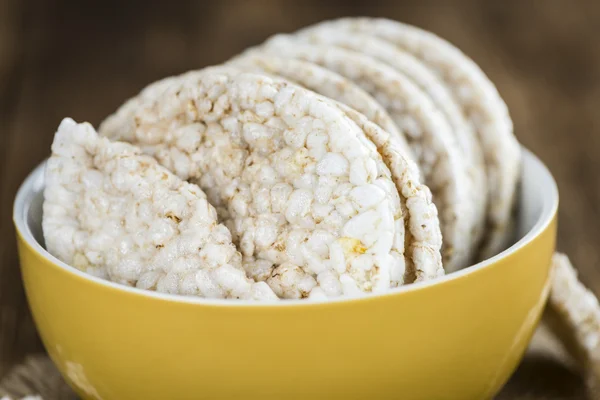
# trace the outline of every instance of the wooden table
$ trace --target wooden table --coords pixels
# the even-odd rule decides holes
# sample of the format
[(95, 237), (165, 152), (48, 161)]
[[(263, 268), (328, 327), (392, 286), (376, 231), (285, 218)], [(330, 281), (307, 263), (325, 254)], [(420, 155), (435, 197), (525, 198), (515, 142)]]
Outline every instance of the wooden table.
[[(556, 0), (539, 1), (354, 1), (268, 1), (180, 2), (120, 1), (106, 0), (93, 5), (76, 1), (36, 1), (0, 0), (0, 228), (0, 377), (26, 354), (42, 350), (28, 311), (20, 281), (11, 214), (12, 204), (16, 190), (29, 171), (47, 155), (54, 131), (64, 116), (97, 124), (126, 98), (134, 94), (147, 83), (162, 77), (222, 61), (250, 45), (257, 44), (272, 33), (290, 31), (321, 19), (345, 15), (369, 15), (390, 17), (430, 29), (458, 45), (488, 72), (509, 105), (519, 140), (543, 159), (555, 175), (561, 193), (559, 248), (568, 253), (579, 268), (582, 278), (596, 293), (600, 293), (600, 207), (600, 187), (598, 183), (600, 167), (600, 23), (600, 2)], [(528, 356), (502, 398), (585, 398), (582, 380), (565, 364), (555, 359), (546, 350)], [(517, 397), (531, 390), (539, 397)]]

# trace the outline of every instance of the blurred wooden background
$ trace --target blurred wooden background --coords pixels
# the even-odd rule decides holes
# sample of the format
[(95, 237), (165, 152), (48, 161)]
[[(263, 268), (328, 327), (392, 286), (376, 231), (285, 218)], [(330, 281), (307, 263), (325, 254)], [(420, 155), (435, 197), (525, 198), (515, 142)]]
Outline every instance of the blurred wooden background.
[[(148, 83), (159, 78), (223, 61), (248, 46), (258, 43), (275, 32), (286, 32), (323, 19), (346, 15), (384, 16), (424, 27), (455, 43), (478, 63), (497, 85), (512, 112), (518, 138), (546, 162), (558, 181), (561, 196), (559, 248), (568, 253), (581, 272), (581, 278), (600, 295), (600, 183), (600, 28), (600, 0), (426, 1), (281, 1), (256, 0), (190, 2), (176, 1), (70, 1), (0, 0), (0, 377), (25, 355), (42, 349), (29, 316), (20, 280), (11, 216), (12, 204), (16, 190), (29, 171), (47, 155), (54, 131), (61, 119), (67, 116), (97, 124), (123, 101)], [(543, 357), (528, 357), (513, 380), (515, 390), (526, 385), (534, 385), (530, 391), (543, 393), (547, 384), (556, 386), (552, 399), (583, 398), (582, 380), (567, 367)]]

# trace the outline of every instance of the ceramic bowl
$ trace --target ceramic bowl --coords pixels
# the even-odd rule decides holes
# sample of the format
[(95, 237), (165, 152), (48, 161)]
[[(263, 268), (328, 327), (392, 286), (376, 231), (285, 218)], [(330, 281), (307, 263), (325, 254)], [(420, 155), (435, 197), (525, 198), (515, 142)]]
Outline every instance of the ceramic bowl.
[(82, 398), (110, 400), (193, 399), (304, 399), (453, 399), (483, 399), (493, 397), (518, 365), (540, 318), (549, 290), (550, 259), (555, 247), (558, 194), (554, 180), (542, 163), (525, 149), (518, 213), (518, 240), (509, 249), (481, 263), (433, 281), (405, 286), (384, 294), (355, 299), (340, 299), (326, 302), (288, 301), (266, 304), (226, 300), (210, 300), (148, 292), (93, 278), (57, 260), (44, 249), (41, 223), (45, 165), (38, 167), (25, 181), (16, 198), (14, 212), (23, 278), (30, 307), (46, 348), (63, 375)]

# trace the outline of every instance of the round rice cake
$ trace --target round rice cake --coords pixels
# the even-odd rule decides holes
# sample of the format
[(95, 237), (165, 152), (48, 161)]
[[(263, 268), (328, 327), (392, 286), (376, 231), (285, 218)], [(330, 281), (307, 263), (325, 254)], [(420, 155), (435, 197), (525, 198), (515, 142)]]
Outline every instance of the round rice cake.
[[(230, 64), (240, 68), (257, 68), (263, 72), (283, 77), (336, 101), (339, 108), (359, 126), (369, 140), (374, 143), (390, 172), (401, 198), (401, 205), (407, 229), (403, 247), (409, 255), (406, 264), (404, 282), (410, 282), (432, 279), (444, 274), (441, 261), (438, 256), (441, 246), (441, 237), (437, 215), (437, 210), (431, 201), (430, 189), (421, 184), (417, 165), (412, 160), (412, 156), (405, 139), (400, 133), (393, 134), (385, 130), (367, 116), (388, 115), (373, 98), (361, 89), (343, 77), (316, 64), (295, 59), (288, 59), (259, 53), (247, 55), (235, 58)], [(417, 262), (414, 260), (423, 260), (428, 263)], [(410, 204), (411, 210), (406, 207)]]
[(241, 69), (279, 76), (331, 99), (343, 103), (361, 113), (395, 137), (399, 145), (410, 155), (410, 150), (405, 138), (384, 108), (370, 95), (358, 86), (342, 76), (332, 71), (310, 62), (292, 58), (285, 58), (258, 52), (248, 52), (231, 60), (229, 64)]
[[(408, 77), (431, 98), (439, 110), (443, 112), (450, 125), (460, 147), (467, 166), (472, 188), (472, 195), (475, 200), (476, 209), (470, 256), (474, 257), (483, 234), (486, 216), (487, 196), (487, 185), (482, 151), (472, 126), (467, 122), (460, 106), (441, 79), (421, 61), (411, 54), (392, 44), (375, 36), (361, 33), (354, 33), (350, 35), (346, 32), (327, 25), (317, 25), (298, 32), (295, 36), (299, 39), (309, 43), (333, 45), (357, 51), (382, 61)], [(468, 266), (455, 264), (446, 266), (452, 269)]]
[(450, 126), (444, 115), (439, 111), (430, 98), (407, 77), (382, 62), (354, 51), (326, 45), (314, 45), (302, 43), (290, 35), (276, 35), (260, 47), (261, 51), (283, 57), (296, 58), (316, 63), (349, 79), (369, 93), (385, 108), (405, 136), (423, 174), (425, 183), (433, 192), (433, 200), (439, 212), (441, 227), (444, 241), (442, 251), (444, 266), (448, 271), (469, 263), (474, 221), (475, 207), (466, 165)]
[(368, 141), (358, 126), (331, 102), (308, 90), (285, 81), (250, 73), (232, 73), (232, 69), (211, 68), (182, 75), (166, 90), (158, 83), (159, 93), (152, 95), (152, 85), (138, 98), (108, 118), (101, 127), (102, 134), (112, 138), (131, 138), (166, 167), (203, 188), (226, 224), (231, 229), (248, 271), (258, 279), (265, 280), (281, 298), (349, 295), (384, 291), (403, 282), (405, 263), (397, 226), (404, 224), (398, 193), (394, 190), (389, 171), (372, 143)]
[(122, 284), (161, 292), (215, 298), (278, 299), (272, 290), (263, 282), (257, 283), (247, 278), (241, 263), (242, 257), (231, 242), (231, 235), (226, 227), (218, 223), (216, 211), (208, 202), (204, 193), (195, 185), (183, 181), (158, 164), (156, 160), (141, 153), (140, 149), (126, 143), (114, 142), (100, 137), (89, 123), (78, 124), (66, 117), (60, 124), (52, 146), (52, 155), (47, 163), (43, 211), (43, 231), (48, 251), (64, 262), (82, 271)]
[(577, 272), (570, 262), (567, 256), (556, 252), (552, 260), (552, 280), (548, 305), (546, 315), (546, 320), (551, 328), (574, 357), (594, 377), (596, 382), (600, 382), (600, 305), (595, 295), (578, 280)]
[(452, 44), (434, 34), (410, 25), (386, 19), (385, 18), (344, 18), (323, 23), (320, 25), (349, 35), (363, 33), (379, 37), (412, 54), (421, 60), (435, 72), (445, 83), (462, 107), (464, 113), (477, 134), (486, 166), (488, 197), (487, 227), (480, 255), (483, 260), (496, 254), (508, 246), (513, 236), (513, 208), (515, 204), (519, 175), (521, 154), (519, 145), (513, 133), (513, 125), (506, 106), (494, 85), (474, 62)]

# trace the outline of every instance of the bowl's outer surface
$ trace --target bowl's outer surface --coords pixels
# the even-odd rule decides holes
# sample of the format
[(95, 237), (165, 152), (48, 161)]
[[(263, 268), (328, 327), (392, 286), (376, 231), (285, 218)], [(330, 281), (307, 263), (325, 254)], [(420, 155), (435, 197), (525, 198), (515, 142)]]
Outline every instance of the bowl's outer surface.
[(521, 358), (539, 320), (549, 290), (549, 265), (555, 242), (556, 224), (554, 215), (552, 222), (530, 242), (491, 265), (434, 285), (387, 295), (340, 302), (283, 306), (211, 305), (161, 299), (121, 290), (79, 276), (51, 262), (19, 235), (19, 248), (26, 291), (34, 317), (47, 349), (63, 374), (85, 399), (123, 400), (152, 399), (434, 399), (489, 399), (507, 379)]

